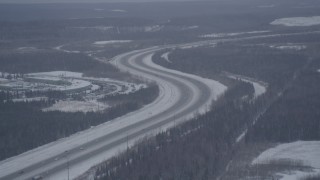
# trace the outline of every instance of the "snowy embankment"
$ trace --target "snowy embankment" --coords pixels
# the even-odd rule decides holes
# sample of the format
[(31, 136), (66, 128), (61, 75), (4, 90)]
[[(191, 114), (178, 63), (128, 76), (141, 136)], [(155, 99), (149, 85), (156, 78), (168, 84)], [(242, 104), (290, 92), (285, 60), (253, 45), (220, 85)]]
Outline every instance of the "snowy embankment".
[[(311, 175), (320, 175), (320, 141), (298, 141), (296, 142), (281, 144), (273, 148), (267, 150), (260, 154), (257, 158), (253, 160), (252, 165), (267, 164), (271, 165), (278, 161), (284, 163), (288, 163), (285, 165), (292, 166), (297, 165), (297, 170), (290, 170), (282, 172), (279, 172), (275, 175), (282, 176), (281, 180), (298, 180), (306, 176)], [(304, 169), (300, 166), (304, 166), (312, 168), (305, 171), (299, 169)]]
[(295, 17), (283, 18), (277, 19), (270, 23), (272, 25), (281, 25), (293, 27), (296, 26), (309, 26), (320, 25), (320, 16), (313, 16), (309, 17)]

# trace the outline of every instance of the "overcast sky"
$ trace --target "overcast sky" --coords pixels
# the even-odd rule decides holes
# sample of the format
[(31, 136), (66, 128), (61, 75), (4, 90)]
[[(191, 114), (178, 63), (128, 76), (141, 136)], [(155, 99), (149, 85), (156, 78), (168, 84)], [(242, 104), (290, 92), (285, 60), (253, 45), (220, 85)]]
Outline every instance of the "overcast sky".
[(162, 1), (192, 1), (190, 0), (0, 0), (0, 3), (55, 3), (57, 2), (62, 3), (60, 2), (66, 3), (75, 2), (84, 3), (101, 2), (145, 2)]

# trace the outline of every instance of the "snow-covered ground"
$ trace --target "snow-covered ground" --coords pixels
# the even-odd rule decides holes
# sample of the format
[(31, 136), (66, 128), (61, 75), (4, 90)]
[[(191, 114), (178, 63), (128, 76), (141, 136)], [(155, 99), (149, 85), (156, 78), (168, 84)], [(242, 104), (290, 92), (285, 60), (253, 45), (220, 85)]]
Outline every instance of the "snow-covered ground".
[(267, 33), (271, 31), (251, 31), (249, 32), (243, 32), (227, 33), (215, 33), (202, 35), (199, 37), (204, 38), (222, 38), (236, 36), (242, 35), (255, 34)]
[(155, 25), (151, 26), (145, 26), (144, 29), (145, 32), (156, 32), (161, 30), (162, 28), (163, 30), (163, 26), (158, 25)]
[(193, 26), (191, 26), (183, 27), (182, 30), (189, 30), (198, 29), (200, 27), (196, 25)]
[(94, 26), (90, 27), (71, 27), (71, 28), (83, 30), (94, 30), (107, 31), (114, 28), (113, 26)]
[(52, 106), (48, 108), (43, 109), (43, 111), (52, 111), (71, 112), (95, 112), (102, 111), (108, 108), (109, 106), (103, 103), (97, 102), (96, 100), (90, 101), (72, 101), (65, 100), (67, 101), (59, 101)]
[(161, 58), (162, 58), (166, 60), (167, 62), (172, 63), (169, 58), (169, 54), (172, 52), (167, 52), (163, 54), (162, 53)]
[(301, 164), (312, 168), (312, 171), (303, 171), (299, 170), (291, 171), (280, 172), (275, 175), (282, 176), (281, 180), (298, 180), (303, 177), (307, 175), (312, 175), (320, 173), (320, 141), (296, 141), (298, 142), (287, 143), (281, 144), (273, 148), (267, 150), (260, 154), (257, 158), (253, 160), (252, 164), (269, 164), (278, 160), (278, 161), (285, 160), (286, 162), (290, 161), (293, 163), (298, 162), (300, 166)]
[(276, 25), (293, 26), (309, 26), (320, 25), (320, 16), (312, 16), (310, 17), (295, 17), (283, 18), (277, 19), (270, 23), (272, 25)]
[(250, 83), (253, 85), (254, 89), (254, 99), (258, 98), (260, 96), (266, 92), (267, 88), (267, 83), (261, 81), (248, 77), (240, 75), (230, 74), (232, 73), (226, 73), (227, 77), (230, 77), (228, 78), (239, 80)]
[(307, 48), (307, 47), (306, 45), (298, 44), (288, 44), (284, 45), (270, 45), (271, 48), (274, 48), (282, 50), (302, 50)]
[(276, 6), (273, 4), (269, 5), (264, 5), (256, 6), (259, 8), (272, 8)]
[(8, 79), (0, 78), (0, 83), (5, 83), (9, 81)]
[(133, 41), (131, 40), (110, 40), (106, 41), (97, 41), (92, 44), (97, 45), (108, 45), (113, 44), (124, 43), (128, 43)]
[(68, 53), (80, 53), (80, 51), (72, 51), (64, 49), (62, 48), (66, 45), (59, 45), (61, 46), (54, 47), (54, 49), (60, 51)]
[(27, 53), (40, 51), (38, 50), (41, 50), (35, 47), (21, 47), (17, 48), (18, 52), (23, 53)]
[(28, 102), (41, 101), (45, 101), (49, 99), (46, 97), (35, 97), (33, 98), (26, 98), (12, 99), (13, 102)]
[(83, 75), (83, 73), (76, 72), (64, 71), (53, 71), (49, 72), (45, 72), (31, 73), (27, 75), (34, 76), (38, 76), (36, 77), (42, 76), (46, 76), (51, 77), (49, 76), (56, 77), (66, 77), (77, 78), (81, 78)]
[(114, 9), (110, 11), (115, 12), (126, 13), (128, 11), (121, 9)]

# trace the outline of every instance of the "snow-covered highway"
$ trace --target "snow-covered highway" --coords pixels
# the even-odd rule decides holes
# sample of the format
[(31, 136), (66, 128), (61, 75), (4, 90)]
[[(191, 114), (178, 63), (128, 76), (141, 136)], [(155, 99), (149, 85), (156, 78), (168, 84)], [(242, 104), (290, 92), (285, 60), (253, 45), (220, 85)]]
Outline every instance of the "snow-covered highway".
[(92, 166), (100, 162), (117, 154), (118, 152), (126, 149), (128, 145), (132, 144), (140, 138), (149, 134), (155, 133), (172, 126), (176, 123), (193, 117), (195, 113), (202, 113), (206, 111), (211, 102), (225, 91), (226, 87), (219, 82), (188, 74), (164, 68), (152, 62), (152, 56), (156, 51), (173, 46), (155, 47), (131, 52), (120, 55), (114, 58), (112, 62), (119, 68), (124, 71), (128, 71), (133, 74), (144, 78), (150, 81), (154, 81), (159, 85), (160, 93), (157, 99), (152, 103), (139, 110), (85, 131), (35, 149), (0, 162), (0, 179), (31, 179), (37, 176), (41, 176), (47, 179), (63, 179), (74, 178), (81, 174)]

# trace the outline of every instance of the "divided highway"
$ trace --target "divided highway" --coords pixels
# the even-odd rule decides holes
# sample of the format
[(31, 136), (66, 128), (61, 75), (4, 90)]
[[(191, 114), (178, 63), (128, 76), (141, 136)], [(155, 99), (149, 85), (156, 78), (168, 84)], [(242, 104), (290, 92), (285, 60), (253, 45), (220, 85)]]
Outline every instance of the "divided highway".
[(155, 133), (172, 126), (177, 122), (191, 118), (196, 113), (200, 111), (204, 112), (214, 99), (215, 99), (227, 88), (218, 82), (176, 71), (167, 69), (153, 63), (151, 59), (153, 54), (158, 51), (165, 48), (171, 48), (174, 46), (168, 46), (164, 47), (154, 47), (146, 49), (134, 51), (117, 56), (112, 61), (113, 64), (122, 70), (155, 82), (158, 84), (160, 91), (159, 97), (152, 103), (139, 110), (85, 131), (43, 146), (25, 153), (0, 162), (0, 180), (25, 179), (30, 179), (41, 176), (45, 179), (71, 179), (76, 177), (92, 166), (115, 155), (120, 151), (124, 150), (135, 141), (144, 136)]

